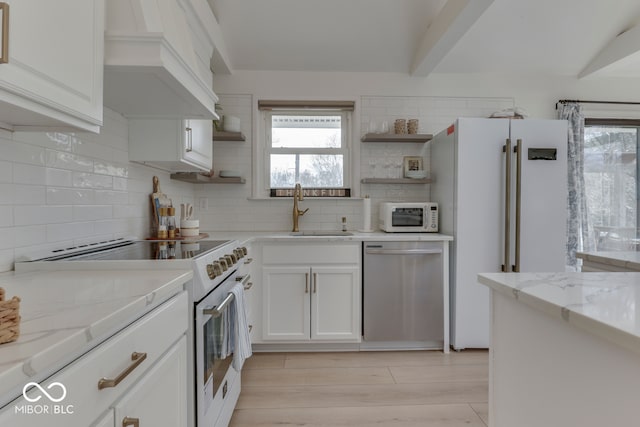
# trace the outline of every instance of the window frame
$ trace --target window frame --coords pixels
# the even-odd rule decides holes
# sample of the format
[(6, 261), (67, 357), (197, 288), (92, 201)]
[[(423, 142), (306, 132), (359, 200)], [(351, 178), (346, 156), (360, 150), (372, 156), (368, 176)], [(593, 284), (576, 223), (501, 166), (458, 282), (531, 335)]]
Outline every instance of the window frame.
[[(585, 118), (584, 127), (585, 125), (585, 131), (587, 127), (619, 127), (636, 128), (636, 209), (636, 229), (640, 228), (640, 119), (629, 119), (607, 118)], [(586, 180), (586, 171), (584, 177)]]
[[(343, 187), (327, 187), (327, 189), (347, 189), (346, 194), (351, 195), (353, 168), (352, 164), (354, 144), (352, 140), (352, 130), (353, 110), (341, 108), (309, 108), (301, 106), (300, 108), (295, 107), (283, 108), (272, 108), (261, 111), (263, 128), (261, 142), (258, 147), (260, 162), (256, 165), (257, 187), (259, 191), (255, 196), (262, 198), (272, 198), (270, 182), (271, 166), (270, 162), (271, 154), (296, 154), (343, 155)], [(312, 116), (324, 115), (329, 116), (341, 116), (341, 148), (320, 148), (302, 147), (292, 148), (272, 147), (272, 117), (275, 115)]]

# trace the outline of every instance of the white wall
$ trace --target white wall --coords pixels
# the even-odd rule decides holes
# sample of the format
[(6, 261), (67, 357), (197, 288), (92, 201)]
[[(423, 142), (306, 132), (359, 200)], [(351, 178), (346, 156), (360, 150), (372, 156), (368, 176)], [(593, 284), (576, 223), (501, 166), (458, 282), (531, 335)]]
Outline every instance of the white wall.
[[(355, 73), (238, 72), (230, 76), (214, 76), (214, 88), (220, 94), (242, 94), (221, 96), (226, 113), (240, 116), (247, 141), (243, 143), (216, 142), (214, 149), (214, 169), (240, 169), (248, 180), (245, 185), (194, 185), (170, 180), (167, 173), (128, 162), (127, 121), (116, 113), (105, 109), (105, 125), (100, 134), (41, 132), (17, 133), (0, 132), (0, 270), (10, 269), (15, 257), (38, 249), (53, 248), (86, 241), (128, 235), (147, 236), (149, 220), (148, 194), (152, 191), (152, 175), (160, 176), (162, 190), (173, 199), (174, 204), (207, 200), (208, 210), (195, 209), (202, 222), (202, 230), (288, 230), (291, 225), (291, 200), (251, 200), (252, 145), (256, 143), (258, 135), (257, 99), (340, 99), (356, 101), (354, 130), (357, 140), (368, 124), (369, 118), (413, 114), (410, 105), (416, 102), (428, 105), (416, 111), (426, 132), (435, 132), (460, 115), (484, 114), (488, 111), (509, 104), (524, 108), (534, 117), (555, 118), (554, 104), (559, 99), (569, 98), (630, 101), (640, 101), (640, 86), (637, 79), (599, 80), (594, 79), (581, 81), (567, 77), (456, 75), (435, 75), (425, 78), (397, 74)], [(362, 223), (360, 201), (308, 200), (303, 203), (311, 210), (301, 220), (301, 228), (338, 228), (341, 216), (347, 216), (349, 228), (359, 228)], [(396, 157), (415, 154), (416, 147), (363, 147), (357, 151), (354, 167), (360, 176), (366, 176), (370, 158), (389, 150)], [(379, 186), (363, 185), (355, 195), (369, 193), (377, 200), (399, 196), (408, 199), (416, 198), (418, 190), (400, 186)]]
[(128, 162), (128, 130), (127, 119), (105, 108), (104, 125), (99, 136), (88, 133), (36, 132), (0, 132), (0, 271), (10, 270), (15, 258), (25, 253), (51, 248), (58, 248), (80, 243), (131, 235), (145, 238), (148, 234), (150, 215), (149, 194), (153, 191), (152, 178), (155, 174), (160, 178), (161, 188), (176, 204), (193, 201), (194, 190), (192, 184), (170, 181), (168, 173)]
[[(371, 159), (384, 157), (396, 162), (405, 155), (423, 155), (428, 166), (428, 149), (411, 144), (360, 144), (359, 138), (368, 128), (369, 120), (387, 120), (390, 124), (397, 117), (420, 118), (422, 133), (437, 133), (459, 116), (484, 116), (493, 111), (515, 106), (525, 109), (531, 117), (556, 118), (555, 104), (559, 99), (640, 100), (640, 87), (635, 80), (579, 80), (568, 77), (554, 77), (495, 75), (433, 75), (427, 78), (387, 73), (337, 73), (259, 72), (238, 71), (232, 75), (214, 76), (214, 89), (220, 94), (225, 113), (240, 116), (247, 139), (245, 143), (216, 142), (214, 148), (214, 169), (240, 169), (248, 182), (243, 185), (198, 185), (197, 198), (208, 200), (208, 209), (197, 211), (204, 228), (210, 230), (288, 230), (291, 226), (291, 200), (251, 200), (252, 171), (248, 161), (262, 131), (257, 104), (258, 99), (324, 99), (351, 100), (357, 102), (354, 117), (354, 140), (357, 145), (353, 168), (357, 178), (369, 176)], [(360, 200), (306, 200), (303, 204), (311, 210), (299, 220), (302, 229), (338, 229), (342, 216), (346, 216), (349, 230), (362, 227), (362, 209)], [(361, 184), (356, 178), (353, 189), (356, 198), (368, 194), (372, 197), (372, 224), (376, 224), (376, 204), (382, 200), (418, 200), (427, 198), (429, 186)]]

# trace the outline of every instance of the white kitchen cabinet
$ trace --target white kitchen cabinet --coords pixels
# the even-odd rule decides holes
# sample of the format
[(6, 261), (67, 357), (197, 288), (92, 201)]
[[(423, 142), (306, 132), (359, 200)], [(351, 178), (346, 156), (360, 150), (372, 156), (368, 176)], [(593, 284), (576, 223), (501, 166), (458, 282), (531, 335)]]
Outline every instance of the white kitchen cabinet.
[(13, 130), (25, 130), (65, 128), (73, 128), (97, 132), (102, 124), (103, 108), (104, 9), (104, 0), (64, 0), (52, 1), (30, 0), (9, 0), (8, 46), (7, 63), (0, 64), (0, 117), (1, 127)]
[[(54, 402), (44, 398), (32, 404), (22, 396), (6, 406), (0, 414), (0, 426), (9, 425), (17, 427), (28, 427), (41, 424), (53, 427), (66, 427), (94, 425), (108, 425), (104, 418), (106, 412), (115, 406), (118, 414), (118, 409), (139, 410), (138, 414), (147, 414), (149, 402), (139, 398), (137, 392), (142, 389), (160, 403), (154, 410), (159, 411), (167, 408), (180, 414), (183, 424), (174, 423), (174, 418), (167, 416), (168, 423), (152, 423), (147, 425), (166, 426), (185, 425), (187, 405), (186, 364), (186, 334), (188, 323), (188, 299), (185, 291), (164, 303), (39, 384), (54, 397), (61, 396), (61, 387), (53, 383), (63, 384), (67, 394), (61, 402)], [(46, 407), (48, 412), (29, 413), (29, 408), (35, 405)], [(32, 398), (42, 393), (34, 389), (26, 394)], [(66, 413), (55, 414), (56, 405)], [(118, 427), (122, 422), (116, 417)]]
[(212, 139), (213, 125), (211, 120), (181, 120), (131, 119), (129, 123), (129, 160), (142, 163), (172, 172), (197, 171), (210, 171), (212, 167), (213, 155), (213, 143)]
[(108, 0), (106, 7), (105, 55), (104, 104), (128, 118), (201, 119), (216, 119), (215, 104), (218, 99), (212, 89), (211, 61), (215, 54), (217, 21), (206, 0)]
[(115, 417), (117, 426), (130, 426), (179, 427), (187, 427), (187, 400), (186, 396), (187, 384), (187, 351), (186, 336), (183, 335), (179, 342), (172, 346), (168, 353), (115, 405)]
[(267, 342), (310, 342), (360, 342), (360, 258), (359, 245), (351, 243), (343, 244), (310, 244), (264, 245), (262, 257), (262, 339)]
[(114, 427), (115, 425), (115, 416), (114, 411), (115, 410), (111, 409), (107, 412), (108, 413), (90, 426), (92, 427)]

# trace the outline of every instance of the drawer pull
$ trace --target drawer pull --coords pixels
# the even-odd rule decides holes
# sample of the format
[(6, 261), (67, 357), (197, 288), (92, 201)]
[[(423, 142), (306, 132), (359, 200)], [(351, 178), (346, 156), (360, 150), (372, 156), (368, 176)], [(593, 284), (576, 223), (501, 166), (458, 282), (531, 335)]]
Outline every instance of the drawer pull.
[(253, 285), (253, 283), (251, 282), (246, 282), (248, 283), (244, 285), (244, 290), (246, 291), (250, 289)]
[(140, 421), (138, 418), (124, 417), (122, 423), (122, 427), (132, 426), (135, 427), (139, 427), (140, 423)]
[(115, 379), (111, 379), (103, 378), (99, 380), (98, 385), (98, 389), (101, 390), (105, 388), (115, 387), (131, 373), (135, 369), (146, 359), (148, 353), (143, 353), (133, 352), (131, 355), (131, 359), (133, 363), (130, 364), (129, 367), (119, 374)]

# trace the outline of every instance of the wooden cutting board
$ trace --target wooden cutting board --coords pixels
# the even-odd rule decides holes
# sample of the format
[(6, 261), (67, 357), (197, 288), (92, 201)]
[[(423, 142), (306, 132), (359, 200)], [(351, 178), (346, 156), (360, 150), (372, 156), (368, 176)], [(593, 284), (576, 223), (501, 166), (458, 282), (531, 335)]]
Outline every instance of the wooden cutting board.
[(160, 187), (159, 179), (156, 175), (153, 178), (153, 192), (150, 196), (151, 202), (152, 219), (151, 223), (152, 227), (151, 234), (152, 236), (156, 236), (159, 223), (159, 208), (162, 206), (170, 206), (172, 202), (161, 190)]

